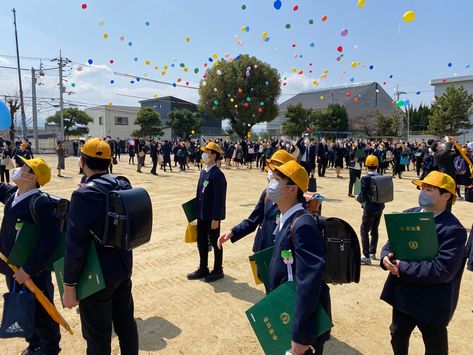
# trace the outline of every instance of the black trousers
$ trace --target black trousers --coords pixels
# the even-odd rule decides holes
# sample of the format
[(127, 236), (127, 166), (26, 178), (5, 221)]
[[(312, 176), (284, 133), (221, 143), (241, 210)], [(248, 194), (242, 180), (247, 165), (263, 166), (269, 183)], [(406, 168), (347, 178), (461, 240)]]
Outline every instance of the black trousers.
[(328, 164), (328, 158), (322, 157), (317, 160), (318, 170), (318, 176), (320, 177), (325, 176), (326, 169)]
[(4, 165), (0, 165), (0, 176), (2, 184), (6, 180), (7, 183), (11, 182), (10, 181), (10, 177), (9, 170), (5, 168), (7, 167)]
[[(379, 236), (378, 229), (383, 210), (373, 212), (364, 210), (363, 213), (361, 226), (360, 231), (362, 243), (362, 252), (365, 257), (369, 257), (369, 254), (376, 254), (377, 245)], [(369, 239), (369, 232), (371, 235), (371, 242)]]
[(348, 193), (351, 194), (352, 194), (353, 190), (353, 187), (357, 178), (361, 179), (361, 170), (358, 170), (351, 168), (349, 170), (349, 186)]
[(421, 322), (398, 310), (393, 307), (392, 319), (392, 323), (390, 327), (391, 337), (391, 344), (393, 349), (394, 355), (407, 355), (408, 353), (409, 342), (410, 336), (415, 327), (417, 326), (422, 334), (426, 355), (448, 355), (448, 338), (447, 327), (438, 325)]
[[(59, 326), (49, 315), (41, 304), (36, 299), (35, 306), (34, 329), (32, 338), (28, 338), (25, 340), (29, 343), (28, 350), (29, 348), (32, 352), (37, 349), (41, 349), (43, 355), (57, 355), (61, 350), (59, 346), (61, 336)], [(32, 277), (32, 280), (40, 290), (41, 290), (51, 303), (54, 303), (54, 287), (51, 280), (51, 272), (43, 271), (39, 275)], [(13, 285), (13, 279), (11, 275), (7, 275), (6, 278), (7, 285), (10, 290)]]
[(208, 268), (208, 245), (209, 239), (211, 243), (214, 251), (214, 266), (213, 270), (218, 271), (222, 270), (223, 256), (223, 248), (221, 249), (218, 248), (217, 243), (220, 233), (220, 224), (217, 229), (213, 230), (211, 228), (211, 221), (205, 221), (198, 219), (197, 224), (197, 243), (199, 254), (200, 259), (199, 268), (204, 269)]
[(152, 168), (150, 172), (156, 174), (156, 170), (158, 161), (157, 156), (156, 158), (152, 158)]
[(111, 353), (111, 344), (112, 326), (119, 340), (121, 354), (126, 355), (137, 355), (139, 346), (137, 326), (134, 317), (134, 305), (131, 291), (132, 285), (130, 278), (128, 278), (119, 283), (108, 285), (105, 289), (86, 298), (80, 301), (79, 307), (83, 336), (87, 343), (87, 355), (106, 355)]

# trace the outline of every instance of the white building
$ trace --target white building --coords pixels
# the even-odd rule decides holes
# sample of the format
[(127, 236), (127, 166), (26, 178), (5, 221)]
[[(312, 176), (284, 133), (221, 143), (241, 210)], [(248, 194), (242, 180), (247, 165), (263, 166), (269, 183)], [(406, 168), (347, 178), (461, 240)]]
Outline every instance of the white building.
[[(469, 94), (473, 94), (473, 75), (468, 76), (457, 76), (448, 78), (438, 79), (434, 79), (429, 82), (434, 88), (434, 96), (441, 96), (446, 90), (449, 86), (459, 87), (461, 86), (469, 92)], [(460, 141), (468, 142), (473, 141), (473, 129), (471, 129), (465, 133)], [(470, 118), (470, 123), (473, 123), (473, 114)]]
[(85, 109), (85, 112), (93, 118), (93, 122), (88, 124), (89, 134), (91, 136), (101, 137), (110, 136), (114, 139), (118, 137), (125, 139), (131, 137), (134, 130), (139, 130), (141, 126), (133, 124), (141, 107), (123, 106), (115, 106), (102, 105), (100, 106)]

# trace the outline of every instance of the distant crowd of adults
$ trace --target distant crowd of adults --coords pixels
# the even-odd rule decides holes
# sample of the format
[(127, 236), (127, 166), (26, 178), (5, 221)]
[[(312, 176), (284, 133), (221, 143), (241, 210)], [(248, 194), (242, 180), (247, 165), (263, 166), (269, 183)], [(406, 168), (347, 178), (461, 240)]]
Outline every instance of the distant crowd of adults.
[[(466, 189), (472, 185), (467, 162), (457, 149), (453, 149), (454, 137), (448, 141), (431, 139), (408, 142), (401, 140), (394, 142), (364, 139), (341, 139), (311, 138), (305, 134), (297, 139), (280, 138), (255, 140), (245, 139), (233, 141), (229, 138), (208, 139), (200, 138), (165, 140), (146, 140), (142, 138), (119, 139), (105, 138), (111, 148), (113, 157), (110, 169), (121, 160), (122, 155), (128, 156), (128, 165), (135, 165), (138, 172), (143, 172), (148, 156), (151, 161), (150, 173), (156, 176), (158, 167), (164, 171), (187, 171), (191, 164), (202, 170), (202, 146), (211, 141), (219, 145), (223, 153), (222, 159), (217, 162), (218, 166), (228, 169), (235, 168), (259, 169), (263, 171), (274, 152), (280, 149), (288, 151), (309, 173), (324, 177), (328, 169), (334, 169), (337, 178), (342, 179), (342, 169), (349, 169), (348, 196), (353, 197), (353, 187), (356, 177), (360, 178), (366, 157), (373, 154), (379, 160), (378, 173), (384, 174), (389, 173), (394, 177), (401, 179), (405, 171), (414, 170), (418, 177), (422, 179), (434, 170), (442, 171), (449, 175), (456, 181), (458, 198), (462, 198), (461, 191), (462, 186)], [(21, 142), (17, 142), (14, 150), (23, 155), (26, 149), (31, 155), (28, 143), (22, 148)], [(74, 155), (78, 155), (79, 148), (84, 144), (84, 140), (75, 140), (73, 144)], [(461, 148), (466, 156), (473, 159), (473, 150), (465, 144)], [(6, 153), (15, 156), (15, 152), (9, 153), (7, 141)], [(0, 173), (4, 170), (0, 167)]]

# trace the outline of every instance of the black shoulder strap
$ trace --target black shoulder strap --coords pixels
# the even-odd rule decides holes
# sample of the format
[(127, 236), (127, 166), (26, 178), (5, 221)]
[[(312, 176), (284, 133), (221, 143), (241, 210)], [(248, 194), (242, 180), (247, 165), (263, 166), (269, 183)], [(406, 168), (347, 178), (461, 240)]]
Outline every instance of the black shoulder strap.
[(299, 218), (303, 216), (304, 215), (308, 215), (309, 213), (304, 209), (296, 212), (294, 217), (291, 223), (290, 230), (290, 237), (294, 247), (295, 249), (295, 238), (294, 236), (295, 224)]
[(48, 198), (49, 201), (50, 199), (50, 195), (44, 192), (40, 191), (39, 193), (32, 196), (30, 200), (29, 205), (30, 212), (32, 216), (34, 223), (37, 224), (36, 215), (37, 217), (36, 211), (35, 204), (36, 206), (36, 201), (44, 196)]

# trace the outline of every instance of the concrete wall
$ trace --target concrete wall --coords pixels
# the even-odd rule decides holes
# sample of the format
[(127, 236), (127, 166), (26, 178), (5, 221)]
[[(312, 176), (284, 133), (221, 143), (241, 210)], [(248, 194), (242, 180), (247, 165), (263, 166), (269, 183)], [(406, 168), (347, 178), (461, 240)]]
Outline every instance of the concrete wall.
[[(90, 108), (84, 110), (93, 118), (94, 122), (88, 124), (89, 130), (89, 135), (92, 136), (102, 137), (110, 135), (114, 139), (118, 137), (123, 139), (130, 138), (133, 131), (141, 128), (140, 126), (134, 124), (139, 108), (140, 107), (118, 106), (98, 106), (100, 107)], [(128, 125), (116, 125), (116, 117), (128, 117)], [(98, 119), (102, 116), (102, 124), (101, 126)]]

